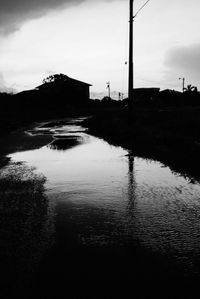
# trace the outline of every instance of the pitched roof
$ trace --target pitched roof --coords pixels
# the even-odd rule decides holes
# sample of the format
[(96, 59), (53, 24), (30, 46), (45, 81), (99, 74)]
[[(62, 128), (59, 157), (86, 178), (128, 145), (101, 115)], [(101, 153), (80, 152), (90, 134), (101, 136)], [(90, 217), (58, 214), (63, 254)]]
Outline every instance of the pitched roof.
[(56, 86), (59, 83), (68, 84), (66, 83), (74, 82), (75, 84), (79, 84), (88, 86), (92, 86), (91, 84), (81, 81), (71, 78), (67, 76), (65, 78), (67, 79), (63, 81), (58, 82), (60, 81), (58, 80), (57, 82), (55, 81), (43, 83), (43, 84), (36, 87), (36, 89), (40, 89), (51, 85), (51, 86), (55, 84)]
[(68, 77), (69, 79), (74, 81), (78, 83), (90, 86), (93, 86), (91, 84), (81, 81)]

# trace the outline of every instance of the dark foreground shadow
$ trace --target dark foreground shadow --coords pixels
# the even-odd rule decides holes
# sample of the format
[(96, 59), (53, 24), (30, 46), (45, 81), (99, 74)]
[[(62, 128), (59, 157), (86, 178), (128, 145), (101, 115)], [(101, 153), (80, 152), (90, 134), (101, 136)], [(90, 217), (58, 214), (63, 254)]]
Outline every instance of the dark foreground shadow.
[[(0, 272), (1, 276), (0, 285), (0, 293), (1, 298), (8, 298), (17, 296), (17, 294), (26, 294), (29, 289), (29, 284), (44, 252), (48, 247), (52, 245), (52, 240), (54, 232), (54, 210), (44, 193), (44, 189), (45, 177), (34, 174), (34, 170), (19, 163), (13, 163), (2, 169), (0, 175), (0, 237), (1, 241), (0, 246)], [(29, 297), (27, 293), (27, 298)]]

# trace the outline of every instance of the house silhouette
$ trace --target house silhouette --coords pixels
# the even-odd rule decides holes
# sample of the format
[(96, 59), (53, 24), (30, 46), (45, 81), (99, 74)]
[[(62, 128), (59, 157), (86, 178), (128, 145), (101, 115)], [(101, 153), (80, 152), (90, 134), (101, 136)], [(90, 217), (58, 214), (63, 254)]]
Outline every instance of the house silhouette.
[(48, 98), (54, 101), (55, 100), (59, 102), (64, 102), (68, 104), (79, 105), (83, 105), (87, 103), (89, 101), (90, 97), (90, 92), (89, 88), (93, 85), (74, 79), (69, 77), (63, 74), (57, 74), (47, 78), (42, 85), (36, 87), (36, 90), (45, 98), (49, 97)]
[(35, 89), (22, 91), (14, 95), (12, 103), (12, 109), (20, 115), (25, 113), (27, 117), (31, 117), (39, 115), (43, 115), (43, 116), (62, 112), (63, 113), (71, 108), (80, 106), (85, 107), (90, 104), (90, 88), (91, 84), (86, 83), (69, 77), (63, 74), (55, 74), (43, 80), (43, 84), (39, 85)]

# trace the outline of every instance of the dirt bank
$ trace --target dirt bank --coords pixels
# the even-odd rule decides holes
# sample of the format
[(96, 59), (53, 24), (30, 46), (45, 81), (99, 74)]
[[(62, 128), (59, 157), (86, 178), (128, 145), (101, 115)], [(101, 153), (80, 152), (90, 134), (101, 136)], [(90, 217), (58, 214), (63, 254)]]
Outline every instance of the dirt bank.
[(180, 109), (167, 109), (163, 110), (157, 109), (135, 109), (130, 113), (126, 110), (112, 110), (102, 113), (95, 114), (95, 115), (84, 122), (84, 125), (88, 128), (90, 133), (103, 138), (109, 142), (131, 150), (133, 155), (157, 160), (171, 167), (171, 169), (193, 179), (200, 180), (200, 172), (199, 168), (200, 158), (200, 108), (184, 108)]

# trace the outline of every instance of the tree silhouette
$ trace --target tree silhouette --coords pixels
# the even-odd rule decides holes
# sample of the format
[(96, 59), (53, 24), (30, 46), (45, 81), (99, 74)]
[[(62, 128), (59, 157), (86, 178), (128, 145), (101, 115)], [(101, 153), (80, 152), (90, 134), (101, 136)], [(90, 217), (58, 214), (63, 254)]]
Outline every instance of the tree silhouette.
[(190, 83), (188, 86), (187, 84), (187, 88), (184, 88), (184, 92), (189, 93), (197, 93), (198, 91), (197, 87), (196, 86), (192, 86)]
[(65, 75), (61, 73), (60, 74), (56, 74), (48, 76), (47, 78), (43, 79), (43, 84), (51, 83), (56, 82), (66, 82), (68, 80), (68, 76)]

